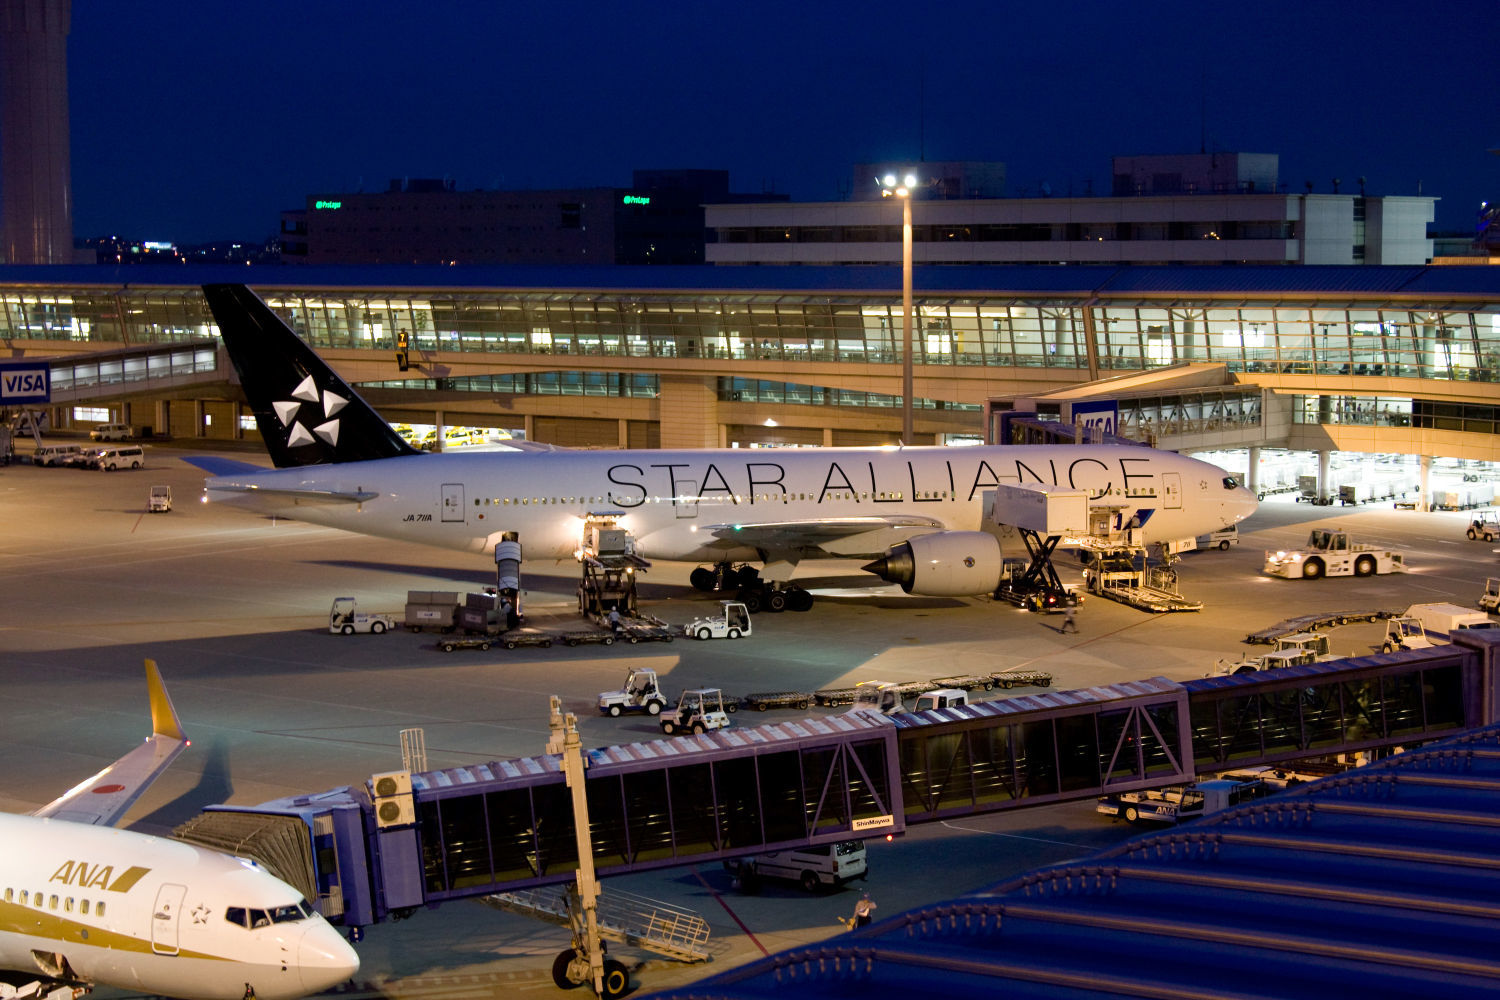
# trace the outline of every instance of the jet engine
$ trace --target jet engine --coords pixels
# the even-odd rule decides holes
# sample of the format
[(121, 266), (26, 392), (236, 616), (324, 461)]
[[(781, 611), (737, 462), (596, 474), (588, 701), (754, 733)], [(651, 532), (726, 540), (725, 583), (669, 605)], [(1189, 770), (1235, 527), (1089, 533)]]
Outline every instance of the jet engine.
[(972, 596), (993, 592), (999, 585), (1003, 562), (999, 540), (991, 534), (975, 531), (947, 531), (918, 536), (891, 547), (883, 557), (861, 568), (899, 586), (909, 594), (928, 596)]

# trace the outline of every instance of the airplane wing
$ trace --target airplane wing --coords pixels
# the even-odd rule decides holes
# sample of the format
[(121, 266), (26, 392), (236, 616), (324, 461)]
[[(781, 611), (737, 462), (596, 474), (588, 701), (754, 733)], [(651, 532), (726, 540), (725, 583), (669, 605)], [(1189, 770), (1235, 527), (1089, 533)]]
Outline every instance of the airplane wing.
[(179, 719), (163, 683), (155, 661), (148, 658), (145, 662), (152, 717), (152, 733), (143, 744), (31, 815), (87, 824), (112, 826), (188, 744)]
[[(721, 540), (773, 552), (786, 552), (810, 549), (822, 549), (834, 543), (875, 532), (920, 533), (945, 528), (943, 521), (912, 515), (883, 516), (872, 515), (845, 518), (733, 523), (709, 525), (699, 528)], [(840, 555), (845, 554), (829, 550), (830, 554)], [(884, 549), (887, 544), (873, 543)]]

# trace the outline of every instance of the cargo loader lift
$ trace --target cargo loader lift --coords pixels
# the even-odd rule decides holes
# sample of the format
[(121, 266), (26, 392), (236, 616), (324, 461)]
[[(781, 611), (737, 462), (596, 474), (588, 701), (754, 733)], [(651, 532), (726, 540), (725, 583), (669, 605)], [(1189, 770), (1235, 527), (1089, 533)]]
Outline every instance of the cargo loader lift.
[[(580, 614), (604, 625), (611, 611), (617, 611), (621, 617), (630, 620), (643, 619), (637, 608), (636, 575), (650, 568), (651, 562), (636, 554), (634, 540), (627, 531), (618, 526), (618, 513), (590, 513), (585, 520), (584, 543), (576, 555), (582, 565), (582, 576), (577, 591)], [(652, 618), (647, 624), (663, 624)]]

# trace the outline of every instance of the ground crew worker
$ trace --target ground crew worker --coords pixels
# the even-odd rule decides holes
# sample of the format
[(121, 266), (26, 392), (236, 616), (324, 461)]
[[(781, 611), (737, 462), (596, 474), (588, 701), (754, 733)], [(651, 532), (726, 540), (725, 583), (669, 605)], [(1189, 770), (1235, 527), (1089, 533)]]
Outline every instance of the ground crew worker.
[(617, 608), (612, 608), (609, 613), (608, 618), (608, 623), (612, 633), (619, 634), (621, 627), (621, 617)]
[(854, 908), (853, 927), (861, 927), (869, 925), (872, 919), (872, 914), (877, 905), (870, 898), (869, 893), (865, 892)]
[(1059, 631), (1065, 633), (1071, 629), (1075, 634), (1079, 632), (1078, 625), (1076, 619), (1076, 610), (1075, 606), (1071, 604), (1067, 604), (1064, 609), (1064, 621)]

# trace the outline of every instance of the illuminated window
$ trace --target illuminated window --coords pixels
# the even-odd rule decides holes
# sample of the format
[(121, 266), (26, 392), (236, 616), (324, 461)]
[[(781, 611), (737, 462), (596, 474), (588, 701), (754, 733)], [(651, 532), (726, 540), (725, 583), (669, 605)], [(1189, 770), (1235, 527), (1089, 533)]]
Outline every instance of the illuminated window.
[(89, 915), (90, 911), (90, 902), (86, 899), (80, 900), (80, 911), (82, 915)]
[(95, 908), (95, 916), (101, 917), (105, 915), (105, 905), (104, 901), (100, 901)]

